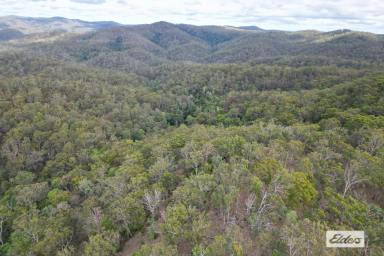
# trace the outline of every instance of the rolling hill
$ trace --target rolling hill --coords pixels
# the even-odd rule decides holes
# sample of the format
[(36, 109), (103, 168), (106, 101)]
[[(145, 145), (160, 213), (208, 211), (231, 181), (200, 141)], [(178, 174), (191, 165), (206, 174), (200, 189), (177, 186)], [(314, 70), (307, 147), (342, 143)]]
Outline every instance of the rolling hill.
[(384, 57), (384, 37), (380, 35), (344, 30), (329, 32), (308, 31), (290, 32), (237, 28), (225, 26), (198, 26), (182, 24), (173, 24), (165, 22), (158, 22), (154, 24), (121, 26), (97, 30), (68, 37), (47, 44), (28, 46), (28, 50), (32, 49), (36, 52), (41, 52), (49, 56), (70, 61), (79, 61), (94, 66), (127, 70), (139, 65), (156, 65), (173, 61), (204, 63), (232, 63), (247, 62), (270, 63), (271, 59), (279, 60), (312, 58), (322, 62), (346, 65), (351, 65), (377, 63)]
[(4, 17), (0, 17), (0, 41), (4, 41), (13, 39), (17, 39), (27, 35), (36, 34), (44, 34), (54, 32), (61, 32), (82, 33), (100, 29), (115, 27), (121, 25), (115, 22), (105, 21), (107, 22), (90, 22), (74, 19), (68, 19), (60, 17), (44, 18), (18, 17), (20, 16), (6, 16)]

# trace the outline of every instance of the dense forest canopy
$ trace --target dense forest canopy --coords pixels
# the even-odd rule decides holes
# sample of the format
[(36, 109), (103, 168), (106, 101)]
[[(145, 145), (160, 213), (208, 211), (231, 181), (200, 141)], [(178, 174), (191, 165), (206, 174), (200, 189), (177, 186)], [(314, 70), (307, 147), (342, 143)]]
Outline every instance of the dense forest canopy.
[[(384, 255), (384, 36), (346, 30), (322, 33), (315, 31), (288, 32), (263, 30), (256, 27), (234, 27), (178, 25), (162, 22), (147, 25), (123, 26), (107, 23), (96, 24), (64, 19), (60, 26), (84, 26), (85, 33), (61, 31), (26, 33), (8, 25), (0, 31), (0, 255), (18, 256), (134, 255), (139, 256), (213, 255)], [(325, 230), (364, 230), (367, 234), (365, 249), (335, 249), (325, 248)]]

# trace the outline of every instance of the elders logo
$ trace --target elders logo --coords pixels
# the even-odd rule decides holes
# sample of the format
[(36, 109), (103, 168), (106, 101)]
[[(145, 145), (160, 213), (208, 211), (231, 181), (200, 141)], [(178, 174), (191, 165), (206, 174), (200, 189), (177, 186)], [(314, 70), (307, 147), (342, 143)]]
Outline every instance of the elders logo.
[(363, 248), (365, 245), (364, 235), (364, 231), (327, 231), (326, 234), (326, 247), (341, 248)]

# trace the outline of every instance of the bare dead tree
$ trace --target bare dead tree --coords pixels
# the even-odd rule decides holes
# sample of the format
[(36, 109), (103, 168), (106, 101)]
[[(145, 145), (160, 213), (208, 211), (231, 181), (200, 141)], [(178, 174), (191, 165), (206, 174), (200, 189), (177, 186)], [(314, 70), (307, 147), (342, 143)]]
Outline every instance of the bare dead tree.
[(262, 191), (261, 195), (261, 199), (256, 210), (256, 221), (254, 225), (252, 226), (256, 228), (256, 229), (267, 228), (271, 226), (271, 222), (265, 220), (267, 220), (266, 216), (268, 212), (272, 210), (273, 206), (271, 198), (272, 197), (276, 195), (281, 195), (284, 191), (284, 187), (281, 181), (281, 176), (277, 175), (276, 175), (272, 181), (270, 187), (265, 187)]
[(271, 184), (272, 182), (272, 193), (277, 195), (281, 195), (282, 194), (284, 190), (284, 186), (282, 184), (280, 180), (282, 178), (278, 175), (276, 175), (272, 181)]
[(368, 142), (366, 148), (367, 146), (367, 151), (371, 154), (375, 154), (378, 149), (383, 146), (384, 143), (382, 137), (376, 134), (375, 134), (371, 136)]
[(154, 180), (157, 181), (162, 177), (165, 172), (169, 169), (171, 165), (171, 161), (169, 158), (165, 157), (158, 157), (155, 163), (151, 166), (150, 171), (151, 175), (152, 175)]
[(161, 200), (161, 192), (157, 190), (154, 190), (153, 193), (149, 193), (147, 192), (144, 196), (144, 201), (145, 207), (148, 209), (154, 218), (157, 214), (158, 208), (160, 204)]
[(257, 210), (257, 214), (260, 215), (261, 215), (271, 208), (272, 205), (270, 203), (269, 204), (267, 200), (269, 196), (269, 194), (268, 190), (264, 190), (262, 194), (261, 201)]
[(369, 238), (367, 237), (364, 239), (366, 240), (364, 250), (363, 254), (364, 252), (364, 256), (368, 256), (370, 255), (369, 242)]
[(294, 238), (291, 236), (287, 238), (287, 242), (289, 254), (289, 256), (295, 256), (297, 254), (296, 245)]
[(21, 150), (21, 142), (18, 140), (12, 139), (6, 144), (2, 147), (3, 152), (6, 157), (12, 161), (16, 161), (17, 158)]
[(249, 214), (254, 204), (256, 199), (256, 195), (253, 193), (251, 193), (247, 198), (245, 202), (246, 209), (246, 213)]
[(93, 209), (92, 207), (90, 218), (92, 222), (96, 225), (97, 229), (97, 230), (100, 234), (101, 229), (102, 213), (102, 209), (99, 207), (94, 207)]
[(352, 188), (354, 186), (364, 181), (364, 179), (359, 178), (359, 177), (357, 173), (358, 166), (357, 163), (353, 162), (348, 162), (350, 163), (347, 163), (344, 169), (344, 185), (343, 196), (344, 198), (347, 194)]
[(268, 190), (266, 188), (262, 193), (261, 199), (257, 209), (256, 212), (256, 221), (254, 225), (253, 223), (253, 227), (259, 230), (263, 227), (267, 227), (271, 224), (269, 223), (264, 223), (265, 219), (265, 216), (270, 209), (272, 208), (272, 204), (271, 204), (268, 202), (269, 194)]
[(2, 217), (0, 217), (0, 244), (1, 246), (4, 245), (3, 238), (2, 239), (3, 235), (2, 237), (3, 233), (3, 228), (4, 218)]
[(164, 210), (160, 210), (160, 216), (161, 220), (165, 221), (166, 217), (166, 212)]

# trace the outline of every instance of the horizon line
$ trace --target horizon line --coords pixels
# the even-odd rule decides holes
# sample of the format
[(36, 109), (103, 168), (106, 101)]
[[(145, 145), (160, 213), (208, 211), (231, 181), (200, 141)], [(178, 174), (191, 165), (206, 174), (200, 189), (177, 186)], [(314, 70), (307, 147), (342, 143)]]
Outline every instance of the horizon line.
[(161, 20), (150, 23), (123, 23), (113, 20), (94, 20), (94, 21), (77, 18), (70, 18), (62, 16), (49, 16), (45, 17), (41, 16), (28, 16), (9, 14), (11, 15), (0, 15), (0, 19), (10, 17), (22, 18), (43, 19), (52, 19), (57, 18), (69, 20), (85, 22), (90, 23), (112, 22), (118, 24), (122, 26), (132, 26), (147, 25), (151, 25), (162, 22), (175, 25), (188, 25), (200, 27), (210, 26), (225, 27), (239, 28), (254, 27), (259, 29), (263, 31), (280, 32), (302, 32), (311, 31), (321, 33), (326, 33), (340, 31), (358, 32), (363, 33), (367, 33), (377, 35), (384, 35), (384, 34), (361, 30), (355, 30), (348, 28), (342, 28), (331, 30), (306, 29), (300, 30), (294, 30), (272, 29), (265, 29), (259, 26), (252, 24), (238, 26), (230, 25), (207, 24), (203, 25), (199, 25), (191, 23), (176, 23), (164, 20)]

